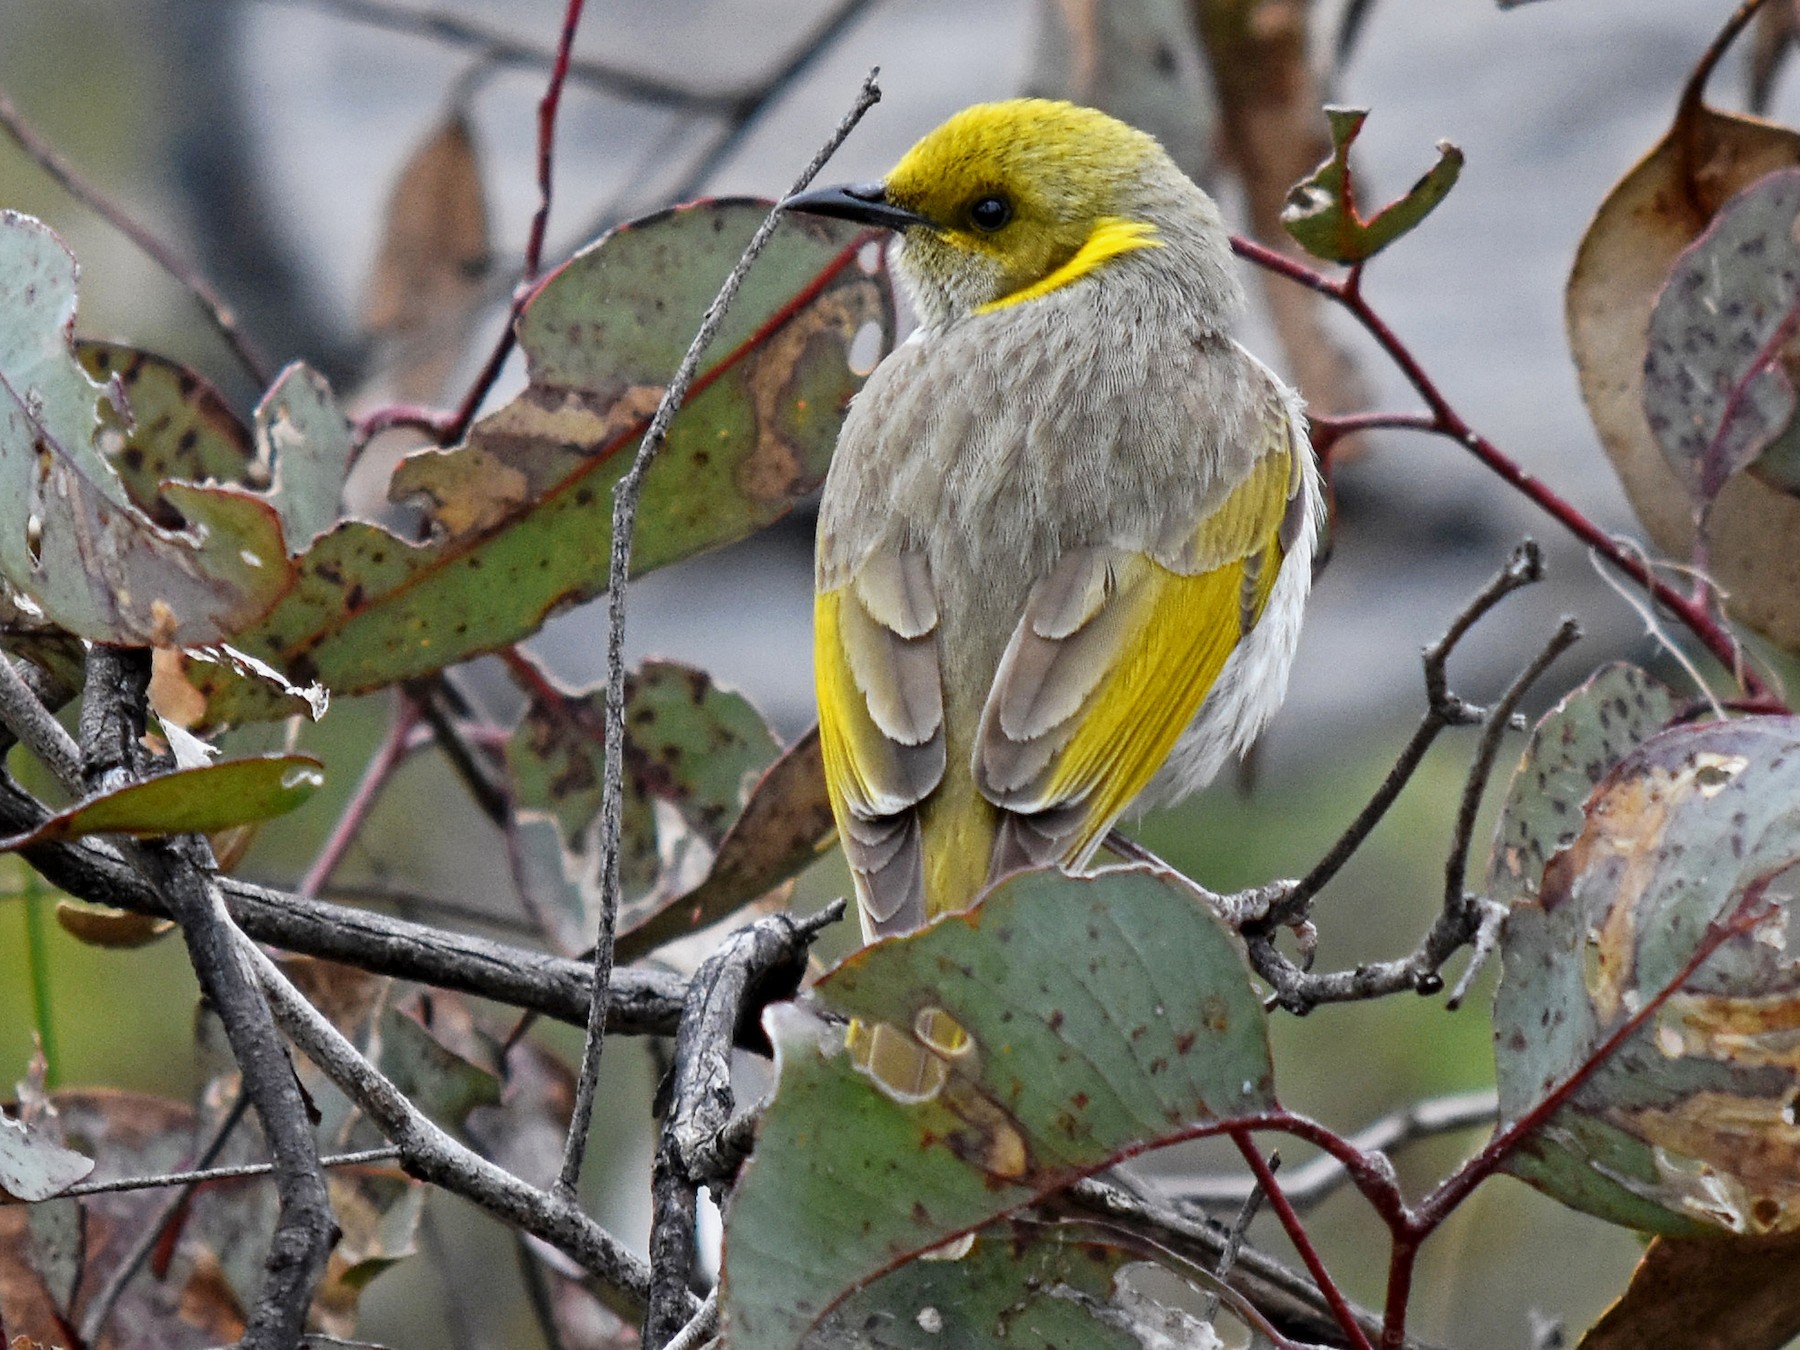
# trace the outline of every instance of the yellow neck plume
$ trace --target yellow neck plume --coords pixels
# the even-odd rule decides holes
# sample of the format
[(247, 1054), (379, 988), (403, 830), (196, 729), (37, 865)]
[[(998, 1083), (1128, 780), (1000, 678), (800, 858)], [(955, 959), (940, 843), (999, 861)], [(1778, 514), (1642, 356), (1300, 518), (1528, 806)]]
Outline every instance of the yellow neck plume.
[(976, 308), (974, 314), (985, 314), (1042, 297), (1075, 281), (1116, 256), (1143, 248), (1163, 247), (1162, 242), (1155, 237), (1157, 230), (1151, 222), (1106, 216), (1100, 220), (1081, 247), (1063, 264), (1037, 281)]

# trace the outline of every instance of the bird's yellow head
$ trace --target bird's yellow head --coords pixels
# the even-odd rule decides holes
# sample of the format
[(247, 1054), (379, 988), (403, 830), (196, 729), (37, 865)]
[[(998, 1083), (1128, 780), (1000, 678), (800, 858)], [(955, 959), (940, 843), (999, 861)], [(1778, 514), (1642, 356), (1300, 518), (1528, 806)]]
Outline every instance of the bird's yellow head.
[(919, 140), (881, 183), (821, 189), (789, 199), (789, 208), (862, 221), (900, 231), (905, 241), (898, 264), (928, 325), (1025, 303), (1081, 279), (1124, 255), (1192, 241), (1196, 230), (1224, 235), (1212, 203), (1182, 175), (1152, 137), (1096, 110), (1052, 100), (1020, 99), (966, 108)]

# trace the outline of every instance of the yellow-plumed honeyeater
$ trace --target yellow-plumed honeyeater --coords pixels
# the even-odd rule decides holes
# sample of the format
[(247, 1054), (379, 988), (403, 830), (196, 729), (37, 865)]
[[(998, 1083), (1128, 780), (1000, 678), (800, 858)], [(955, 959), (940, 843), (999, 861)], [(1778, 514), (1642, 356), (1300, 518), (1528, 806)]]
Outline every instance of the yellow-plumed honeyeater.
[(1082, 870), (1122, 812), (1185, 796), (1251, 742), (1283, 697), (1308, 588), (1322, 495), (1297, 396), (1227, 333), (1242, 298), (1220, 212), (1149, 136), (1097, 111), (1048, 100), (1020, 100), (969, 107), (919, 141), (882, 182), (809, 191), (786, 206), (897, 231), (896, 267), (922, 322), (875, 371), (850, 407), (823, 493), (816, 559), (815, 660), (823, 753), (832, 806), (854, 877), (866, 937), (903, 931), (970, 904), (988, 881), (1015, 868), (1053, 863)]

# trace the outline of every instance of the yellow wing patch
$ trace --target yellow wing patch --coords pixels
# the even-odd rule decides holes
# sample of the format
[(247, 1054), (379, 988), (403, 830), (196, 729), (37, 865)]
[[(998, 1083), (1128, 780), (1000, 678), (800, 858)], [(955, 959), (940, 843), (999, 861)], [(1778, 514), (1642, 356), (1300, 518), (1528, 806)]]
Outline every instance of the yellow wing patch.
[(1010, 814), (1001, 844), (1006, 865), (1034, 862), (1082, 863), (1124, 808), (1148, 785), (1196, 715), (1235, 647), (1265, 609), (1283, 557), (1280, 534), (1293, 482), (1290, 453), (1267, 454), (1165, 563), (1140, 552), (1099, 548), (1072, 552), (1035, 588), (996, 674), (977, 739), (975, 775), (984, 794)]

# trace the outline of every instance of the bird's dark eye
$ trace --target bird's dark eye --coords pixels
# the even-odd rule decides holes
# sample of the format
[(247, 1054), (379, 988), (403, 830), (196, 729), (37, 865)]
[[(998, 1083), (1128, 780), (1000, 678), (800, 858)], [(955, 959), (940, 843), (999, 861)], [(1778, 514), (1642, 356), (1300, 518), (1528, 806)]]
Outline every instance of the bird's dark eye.
[(978, 199), (969, 207), (969, 219), (976, 228), (989, 232), (997, 231), (1012, 219), (1013, 211), (1011, 204), (1005, 197), (998, 195), (988, 195)]

